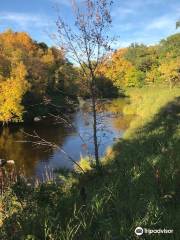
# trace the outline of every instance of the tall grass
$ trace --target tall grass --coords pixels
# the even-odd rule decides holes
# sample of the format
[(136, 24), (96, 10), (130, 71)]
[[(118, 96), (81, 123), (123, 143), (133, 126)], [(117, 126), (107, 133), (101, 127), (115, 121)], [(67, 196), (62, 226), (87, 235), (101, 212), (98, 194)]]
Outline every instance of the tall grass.
[(167, 87), (145, 87), (141, 88), (137, 88), (129, 89), (127, 90), (127, 94), (130, 98), (131, 99), (131, 103), (124, 108), (124, 114), (130, 115), (128, 114), (136, 115), (136, 118), (131, 123), (129, 130), (126, 135), (127, 136), (139, 127), (141, 127), (146, 123), (151, 121), (154, 117), (159, 112), (161, 108), (170, 102), (175, 98), (179, 96), (180, 96), (180, 88), (178, 87), (172, 88), (174, 89), (170, 89)]

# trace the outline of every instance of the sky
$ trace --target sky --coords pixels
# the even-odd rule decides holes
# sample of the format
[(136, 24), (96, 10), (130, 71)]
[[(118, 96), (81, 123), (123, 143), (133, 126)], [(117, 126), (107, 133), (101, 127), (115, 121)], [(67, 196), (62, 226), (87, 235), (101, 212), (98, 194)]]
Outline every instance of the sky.
[[(117, 37), (118, 35), (117, 47), (125, 47), (134, 42), (150, 45), (158, 43), (161, 39), (165, 38), (169, 35), (180, 32), (180, 28), (176, 30), (176, 22), (180, 17), (180, 0), (114, 0), (114, 4), (111, 10), (112, 19), (113, 19), (112, 27), (109, 35)], [(49, 36), (51, 34), (56, 33), (57, 29), (55, 23), (57, 19), (57, 12), (56, 7), (58, 4), (59, 12), (68, 23), (72, 24), (71, 4), (69, 0), (0, 0), (0, 32), (10, 28), (15, 31), (25, 31), (29, 33), (33, 39), (40, 42), (44, 42), (50, 46), (54, 44), (52, 40)], [(79, 2), (84, 0), (78, 0)]]

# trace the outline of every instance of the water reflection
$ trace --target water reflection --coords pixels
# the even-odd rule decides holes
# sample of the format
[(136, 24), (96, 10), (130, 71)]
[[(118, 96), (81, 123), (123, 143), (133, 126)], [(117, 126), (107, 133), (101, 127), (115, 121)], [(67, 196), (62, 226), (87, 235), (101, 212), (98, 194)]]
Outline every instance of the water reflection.
[(34, 130), (41, 136), (46, 139), (54, 142), (58, 144), (58, 145), (62, 145), (67, 135), (67, 129), (63, 127), (51, 125), (41, 124), (37, 124), (32, 126), (12, 127), (5, 127), (0, 130), (0, 148), (1, 158), (7, 159), (11, 159), (15, 160), (17, 169), (21, 169), (23, 168), (28, 176), (32, 176), (36, 172), (36, 168), (39, 161), (48, 162), (50, 158), (54, 153), (53, 150), (42, 148), (37, 146), (35, 147), (30, 143), (26, 143), (21, 141), (28, 141), (29, 137), (24, 133), (33, 133)]
[[(52, 121), (47, 121), (29, 126), (29, 125), (5, 127), (0, 129), (0, 158), (11, 159), (15, 160), (17, 168), (20, 169), (24, 168), (24, 170), (27, 176), (42, 175), (46, 167), (51, 168), (57, 168), (61, 167), (72, 168), (72, 163), (60, 150), (54, 150), (41, 147), (35, 147), (30, 143), (26, 143), (21, 141), (28, 141), (29, 137), (24, 132), (32, 134), (34, 130), (38, 135), (47, 140), (55, 143), (62, 148), (72, 157), (76, 160), (80, 159), (80, 155), (86, 155), (88, 150), (93, 155), (92, 130), (91, 125), (92, 117), (89, 111), (89, 106), (87, 103), (83, 108), (72, 115), (71, 120), (72, 123), (75, 127), (75, 129), (67, 127), (62, 123), (57, 125), (52, 123)], [(98, 137), (101, 143), (99, 147), (101, 156), (105, 153), (107, 147), (113, 144), (115, 138), (121, 137), (131, 121), (132, 117), (124, 117), (122, 114), (123, 107), (127, 104), (127, 100), (117, 100), (107, 102), (99, 105), (98, 122), (99, 120), (98, 131)], [(79, 134), (88, 144), (86, 145), (79, 136)]]

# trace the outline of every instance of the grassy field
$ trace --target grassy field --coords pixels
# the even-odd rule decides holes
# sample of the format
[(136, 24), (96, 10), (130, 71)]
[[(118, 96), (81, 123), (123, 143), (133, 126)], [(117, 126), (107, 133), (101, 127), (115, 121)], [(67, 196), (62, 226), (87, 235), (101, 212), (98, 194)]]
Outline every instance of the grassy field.
[[(114, 146), (112, 150), (112, 154), (108, 154), (101, 175), (93, 170), (87, 171), (86, 174), (64, 172), (60, 174), (57, 182), (51, 182), (34, 187), (26, 183), (26, 181), (21, 179), (13, 186), (7, 190), (1, 198), (0, 207), (0, 216), (1, 222), (0, 239), (5, 240), (39, 240), (43, 239), (50, 240), (114, 240), (157, 239), (178, 240), (180, 237), (179, 222), (180, 224), (180, 205), (179, 205), (180, 193), (179, 189), (180, 177), (180, 89), (177, 88), (172, 90), (164, 89), (147, 88), (145, 89), (135, 89), (128, 92), (131, 97), (131, 104), (124, 109), (125, 114), (136, 114), (137, 116), (126, 133), (124, 139), (118, 141)], [(138, 226), (153, 229), (173, 229), (175, 234), (162, 234), (144, 235), (139, 238), (135, 236), (134, 229)]]

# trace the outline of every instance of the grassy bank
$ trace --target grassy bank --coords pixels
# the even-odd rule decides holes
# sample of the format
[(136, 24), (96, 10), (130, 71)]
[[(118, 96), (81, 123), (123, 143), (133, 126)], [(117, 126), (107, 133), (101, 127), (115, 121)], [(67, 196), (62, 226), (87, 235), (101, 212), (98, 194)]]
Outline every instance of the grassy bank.
[(134, 88), (127, 90), (127, 94), (130, 98), (131, 100), (131, 104), (125, 107), (124, 112), (126, 114), (130, 114), (137, 115), (137, 118), (131, 123), (131, 127), (129, 129), (126, 134), (126, 136), (130, 135), (133, 131), (153, 120), (156, 114), (158, 114), (162, 107), (166, 107), (166, 105), (172, 101), (177, 97), (180, 96), (180, 88), (174, 88), (170, 90), (169, 88), (161, 86), (158, 87), (156, 86), (152, 87)]
[(157, 239), (178, 240), (180, 236), (179, 224), (180, 220), (180, 207), (179, 202), (180, 194), (179, 190), (180, 174), (180, 97), (180, 89), (174, 89), (171, 91), (168, 89), (143, 89), (129, 91), (133, 103), (123, 110), (129, 114), (135, 114), (140, 116), (135, 118), (126, 134), (125, 138), (115, 144), (112, 151), (103, 167), (103, 172), (99, 174), (92, 170), (88, 171), (85, 175), (78, 173), (70, 173), (66, 172), (59, 174), (59, 178), (57, 182), (51, 182), (33, 187), (21, 179), (13, 186), (7, 190), (1, 198), (0, 213), (1, 222), (0, 239), (5, 240), (33, 239), (64, 240), (109, 240), (138, 239), (134, 233), (134, 229), (138, 226), (154, 229), (174, 229), (174, 235), (165, 234), (157, 235), (143, 235), (140, 239)]

